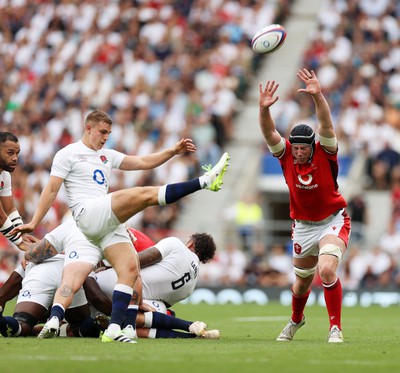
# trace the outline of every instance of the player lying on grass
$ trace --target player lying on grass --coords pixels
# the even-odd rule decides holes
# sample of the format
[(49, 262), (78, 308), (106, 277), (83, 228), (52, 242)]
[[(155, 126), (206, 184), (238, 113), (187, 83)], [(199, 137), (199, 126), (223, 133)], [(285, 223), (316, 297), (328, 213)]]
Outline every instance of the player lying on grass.
[[(191, 295), (197, 284), (200, 263), (206, 263), (214, 258), (216, 248), (214, 240), (209, 234), (203, 233), (192, 234), (186, 243), (175, 237), (167, 237), (145, 250), (138, 253), (140, 262), (143, 298), (165, 303), (167, 309)], [(89, 302), (93, 307), (107, 315), (110, 314), (112, 290), (117, 280), (116, 274), (113, 268), (108, 268), (96, 273), (92, 273), (84, 283), (85, 292)], [(144, 316), (146, 321), (145, 326), (151, 327), (151, 319), (159, 316), (151, 312), (145, 312)], [(219, 332), (215, 330), (214, 335), (219, 338)], [(140, 240), (137, 241), (136, 245), (140, 244)], [(169, 336), (174, 336), (173, 331)]]
[[(38, 265), (33, 263), (28, 264), (25, 272), (22, 264), (15, 270), (0, 290), (0, 307), (4, 307), (5, 303), (16, 296), (21, 288), (13, 317), (7, 316), (0, 318), (0, 333), (4, 336), (17, 336), (36, 335), (38, 329), (33, 327), (46, 319), (53, 296), (61, 281), (62, 269), (64, 265), (64, 256), (59, 254)], [(219, 338), (219, 331), (206, 331), (206, 323), (181, 320), (158, 312), (145, 314), (139, 311), (138, 326), (144, 329), (138, 332), (140, 337), (161, 338), (187, 338), (199, 336), (205, 338)], [(90, 316), (89, 306), (81, 288), (75, 295), (71, 307), (67, 309), (65, 318), (71, 325), (68, 329), (66, 324), (61, 327), (61, 335), (69, 335), (95, 337), (99, 335), (100, 329)], [(62, 234), (72, 231), (74, 225), (67, 222), (57, 228), (38, 243), (34, 245), (32, 252), (37, 253), (41, 251), (36, 248), (44, 248), (51, 253), (62, 251), (64, 247), (54, 240), (54, 236), (62, 239)], [(91, 295), (99, 309), (109, 315), (111, 307), (111, 300), (104, 293), (98, 292), (97, 299), (93, 292), (100, 287), (92, 286)], [(139, 232), (131, 230), (129, 234), (135, 233), (139, 240), (136, 239), (136, 247), (142, 247), (146, 243), (152, 242), (149, 238)], [(160, 301), (147, 301), (153, 308), (156, 304), (159, 311), (166, 312), (166, 306)], [(211, 255), (214, 256), (215, 246), (211, 237), (208, 238), (211, 243)], [(149, 255), (145, 255), (144, 266), (151, 266)], [(181, 333), (169, 329), (181, 329), (191, 333)], [(153, 249), (149, 253), (153, 258), (155, 253)], [(111, 274), (112, 270), (108, 270), (104, 273)], [(179, 288), (189, 289), (187, 285)], [(50, 243), (55, 242), (57, 249)], [(145, 277), (154, 275), (150, 272)]]

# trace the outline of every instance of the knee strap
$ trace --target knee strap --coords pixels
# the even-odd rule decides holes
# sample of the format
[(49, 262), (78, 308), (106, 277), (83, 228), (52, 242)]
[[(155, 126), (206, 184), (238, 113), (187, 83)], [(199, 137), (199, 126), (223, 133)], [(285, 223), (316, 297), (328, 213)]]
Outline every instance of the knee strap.
[(337, 245), (331, 244), (325, 244), (320, 250), (319, 255), (332, 255), (338, 258), (339, 262), (342, 258), (342, 254), (343, 255), (341, 250)]
[(312, 268), (306, 268), (308, 269), (301, 268), (294, 266), (294, 271), (297, 276), (302, 278), (306, 278), (315, 274), (317, 266), (316, 266)]

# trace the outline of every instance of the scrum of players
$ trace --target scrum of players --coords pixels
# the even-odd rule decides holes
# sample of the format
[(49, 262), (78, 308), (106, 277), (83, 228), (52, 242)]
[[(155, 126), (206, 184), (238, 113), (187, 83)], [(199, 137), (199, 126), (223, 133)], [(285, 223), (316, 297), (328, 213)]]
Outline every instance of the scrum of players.
[[(136, 333), (138, 338), (193, 338), (216, 339), (220, 337), (220, 330), (207, 330), (207, 325), (201, 321), (188, 321), (177, 318), (171, 307), (191, 295), (197, 283), (199, 263), (206, 263), (214, 257), (216, 247), (212, 237), (204, 232), (191, 235), (186, 243), (175, 237), (167, 237), (156, 243), (143, 233), (132, 228), (128, 228), (129, 235), (138, 254), (141, 268), (142, 296), (143, 307), (139, 311), (136, 320)], [(72, 246), (68, 247), (67, 235), (71, 232), (79, 236), (74, 220), (70, 219), (46, 235), (42, 240), (31, 244), (25, 256), (30, 261), (20, 263), (0, 290), (0, 307), (4, 307), (6, 302), (18, 296), (13, 316), (1, 316), (0, 332), (3, 337), (37, 336), (47, 318), (56, 290), (60, 286), (65, 256), (77, 253)], [(75, 293), (71, 306), (66, 310), (65, 319), (51, 337), (99, 337), (107, 327), (111, 308), (112, 291), (117, 279), (114, 269), (106, 261), (99, 263), (97, 270), (92, 272), (85, 282), (83, 287)]]

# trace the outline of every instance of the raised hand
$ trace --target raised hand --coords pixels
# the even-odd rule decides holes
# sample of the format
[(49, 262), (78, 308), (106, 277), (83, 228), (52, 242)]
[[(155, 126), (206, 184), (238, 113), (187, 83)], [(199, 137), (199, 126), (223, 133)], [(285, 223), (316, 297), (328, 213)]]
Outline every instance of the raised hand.
[(276, 91), (279, 86), (279, 84), (274, 81), (267, 81), (264, 90), (263, 88), (261, 83), (260, 82), (259, 89), (260, 96), (259, 98), (259, 102), (260, 108), (268, 108), (274, 104), (279, 98), (279, 96), (275, 96)]
[(305, 83), (306, 87), (307, 88), (304, 88), (298, 89), (298, 92), (303, 92), (308, 93), (312, 95), (317, 94), (321, 92), (321, 87), (319, 82), (314, 71), (313, 70), (309, 71), (307, 69), (303, 68), (303, 69), (298, 71), (297, 75), (299, 79)]

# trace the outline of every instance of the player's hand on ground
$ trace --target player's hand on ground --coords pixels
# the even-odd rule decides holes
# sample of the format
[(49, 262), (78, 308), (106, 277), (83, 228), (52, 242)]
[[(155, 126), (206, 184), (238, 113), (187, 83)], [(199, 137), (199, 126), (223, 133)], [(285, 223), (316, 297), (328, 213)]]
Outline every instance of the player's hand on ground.
[(317, 94), (321, 92), (321, 87), (319, 82), (314, 71), (313, 70), (309, 71), (308, 70), (304, 68), (304, 69), (298, 71), (297, 75), (299, 79), (305, 83), (306, 87), (307, 88), (304, 88), (298, 89), (298, 92), (303, 92), (311, 94)]
[(259, 88), (260, 92), (259, 100), (260, 108), (268, 108), (274, 104), (279, 98), (280, 97), (275, 95), (275, 94), (279, 86), (279, 84), (274, 81), (269, 81), (269, 79), (266, 83), (265, 87), (263, 88), (262, 84), (260, 82)]
[(182, 139), (176, 143), (175, 148), (175, 153), (176, 155), (181, 154), (183, 154), (187, 152), (195, 152), (197, 149), (195, 145), (194, 144), (192, 139)]

